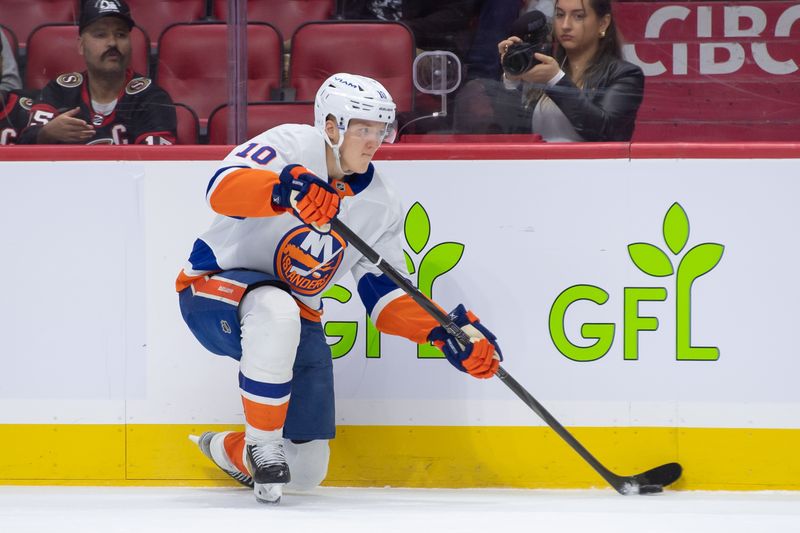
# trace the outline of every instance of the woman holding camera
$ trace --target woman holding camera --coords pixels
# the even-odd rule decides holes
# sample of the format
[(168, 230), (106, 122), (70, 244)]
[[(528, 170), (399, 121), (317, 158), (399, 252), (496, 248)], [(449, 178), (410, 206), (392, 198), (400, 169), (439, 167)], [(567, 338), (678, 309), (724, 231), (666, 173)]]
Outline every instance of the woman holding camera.
[[(554, 56), (537, 53), (533, 56), (540, 62), (527, 71), (515, 76), (505, 72), (503, 77), (507, 88), (515, 88), (523, 81), (523, 103), (532, 110), (532, 129), (547, 141), (628, 141), (632, 136), (637, 112), (643, 97), (644, 77), (640, 68), (622, 59), (620, 42), (611, 12), (611, 0), (557, 0), (555, 7), (553, 25), (555, 39), (558, 45)], [(511, 37), (497, 44), (502, 63), (509, 47), (522, 42), (520, 37)]]
[[(508, 91), (501, 91), (489, 84), (467, 90), (466, 85), (462, 110), (456, 110), (456, 129), (514, 133), (533, 131), (549, 142), (612, 141), (629, 141), (633, 134), (636, 115), (643, 97), (644, 77), (640, 68), (622, 59), (620, 41), (612, 15), (610, 0), (556, 0), (553, 25), (556, 50), (554, 54), (533, 52), (534, 48), (546, 52), (550, 50), (549, 38), (540, 37), (539, 27), (541, 23), (529, 14), (523, 15), (512, 28), (513, 36), (498, 43), (498, 51), (504, 68), (503, 83)], [(487, 118), (486, 100), (491, 100), (492, 118)]]

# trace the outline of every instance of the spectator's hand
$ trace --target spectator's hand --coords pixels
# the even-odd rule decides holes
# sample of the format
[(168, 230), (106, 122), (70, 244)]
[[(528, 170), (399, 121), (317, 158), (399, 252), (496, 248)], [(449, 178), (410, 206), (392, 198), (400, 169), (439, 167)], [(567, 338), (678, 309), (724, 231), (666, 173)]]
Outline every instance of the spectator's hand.
[[(512, 36), (498, 43), (498, 55), (499, 53), (501, 64), (507, 50), (510, 45), (523, 42), (520, 38), (515, 36)], [(512, 76), (504, 74), (508, 80), (517, 80), (521, 77)]]
[(560, 67), (555, 58), (541, 53), (535, 53), (533, 56), (541, 62), (517, 78), (530, 83), (544, 85), (560, 72)]
[(96, 133), (93, 127), (83, 120), (74, 116), (80, 111), (80, 107), (76, 107), (57, 116), (44, 125), (40, 131), (38, 137), (38, 143), (45, 143), (60, 142), (65, 143), (84, 143), (93, 137)]

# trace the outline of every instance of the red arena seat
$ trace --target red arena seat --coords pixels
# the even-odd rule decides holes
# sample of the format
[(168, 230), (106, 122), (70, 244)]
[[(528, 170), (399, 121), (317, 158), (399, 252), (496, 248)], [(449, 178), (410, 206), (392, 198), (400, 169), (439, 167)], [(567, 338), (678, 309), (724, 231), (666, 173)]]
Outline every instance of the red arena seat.
[(410, 111), (413, 106), (412, 67), (415, 54), (415, 45), (413, 35), (407, 26), (394, 22), (378, 22), (331, 21), (307, 23), (299, 27), (292, 39), (292, 52), (290, 60), (289, 85), (296, 90), (296, 100), (313, 100), (321, 83), (335, 72), (350, 72), (374, 78), (383, 84), (391, 94), (398, 107), (398, 111)]
[[(306, 124), (313, 125), (314, 121), (314, 113), (313, 102), (264, 102), (262, 103), (250, 103), (247, 107), (247, 125), (246, 134), (247, 138), (252, 138), (260, 133), (278, 125), (288, 123)], [(209, 144), (227, 144), (227, 132), (230, 109), (228, 105), (223, 105), (214, 110), (209, 120), (208, 126)]]
[[(263, 21), (273, 24), (281, 33), (285, 41), (290, 40), (295, 30), (302, 24), (307, 21), (331, 19), (334, 13), (336, 0), (283, 0), (279, 3), (272, 0), (248, 0), (247, 5), (247, 18), (249, 22)], [(228, 13), (228, 0), (213, 0), (213, 17), (226, 22)]]
[[(32, 90), (38, 90), (62, 73), (87, 70), (84, 59), (78, 52), (77, 48), (78, 26), (71, 24), (53, 24), (40, 26), (31, 35), (28, 43), (27, 62), (25, 73), (25, 88)], [(132, 53), (131, 66), (138, 73), (148, 76), (150, 42), (145, 33), (139, 27), (134, 27), (131, 33), (132, 45)]]
[(199, 120), (197, 114), (190, 108), (183, 104), (176, 104), (175, 107), (177, 118), (177, 144), (198, 144), (199, 140)]
[(127, 0), (133, 18), (137, 26), (141, 27), (151, 38), (151, 45), (155, 47), (162, 32), (169, 26), (176, 23), (198, 21), (203, 19), (206, 14), (206, 0), (172, 0), (155, 2), (151, 0)]
[[(202, 128), (215, 107), (228, 102), (228, 86), (227, 25), (220, 23), (204, 23), (200, 24), (176, 24), (166, 29), (160, 38), (156, 78), (157, 83), (171, 95), (173, 101), (186, 104), (197, 112)], [(270, 90), (279, 88), (281, 84), (283, 47), (279, 33), (271, 25), (264, 23), (248, 24), (247, 36), (248, 58), (248, 99), (260, 101), (269, 99)]]
[(75, 23), (78, 19), (77, 14), (78, 2), (74, 0), (3, 0), (1, 18), (3, 24), (9, 27), (15, 34), (19, 41), (19, 46), (22, 51), (26, 48), (29, 36), (38, 25), (54, 23)]

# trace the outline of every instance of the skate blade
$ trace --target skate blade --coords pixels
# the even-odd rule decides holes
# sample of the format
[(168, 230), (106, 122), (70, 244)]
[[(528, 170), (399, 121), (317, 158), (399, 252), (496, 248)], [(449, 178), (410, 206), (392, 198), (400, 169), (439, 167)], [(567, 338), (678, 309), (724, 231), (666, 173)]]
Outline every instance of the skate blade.
[(282, 490), (283, 484), (255, 484), (254, 491), (255, 497), (258, 502), (268, 504), (277, 504), (280, 502), (282, 495)]

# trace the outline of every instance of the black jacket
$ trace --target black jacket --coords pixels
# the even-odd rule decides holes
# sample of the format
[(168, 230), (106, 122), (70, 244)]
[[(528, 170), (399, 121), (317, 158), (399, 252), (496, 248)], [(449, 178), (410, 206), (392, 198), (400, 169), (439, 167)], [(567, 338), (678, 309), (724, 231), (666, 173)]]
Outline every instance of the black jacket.
[(20, 133), (27, 125), (35, 93), (30, 91), (0, 91), (0, 145), (6, 145), (15, 144)]
[(556, 85), (545, 89), (544, 93), (554, 101), (569, 120), (577, 133), (587, 141), (628, 141), (633, 137), (636, 115), (642, 101), (644, 89), (644, 76), (642, 70), (637, 66), (619, 59), (612, 59), (606, 68), (596, 76), (586, 82), (584, 90), (579, 89), (568, 76), (564, 76)]
[(45, 124), (61, 113), (79, 106), (81, 111), (75, 116), (84, 120), (95, 128), (97, 134), (85, 144), (100, 144), (175, 144), (177, 124), (175, 107), (169, 95), (149, 79), (130, 70), (126, 74), (126, 83), (119, 95), (115, 109), (110, 115), (104, 116), (94, 111), (89, 93), (87, 73), (67, 73), (48, 83), (43, 90), (41, 96), (32, 107), (28, 126), (21, 134), (18, 144), (37, 144), (39, 131)]

